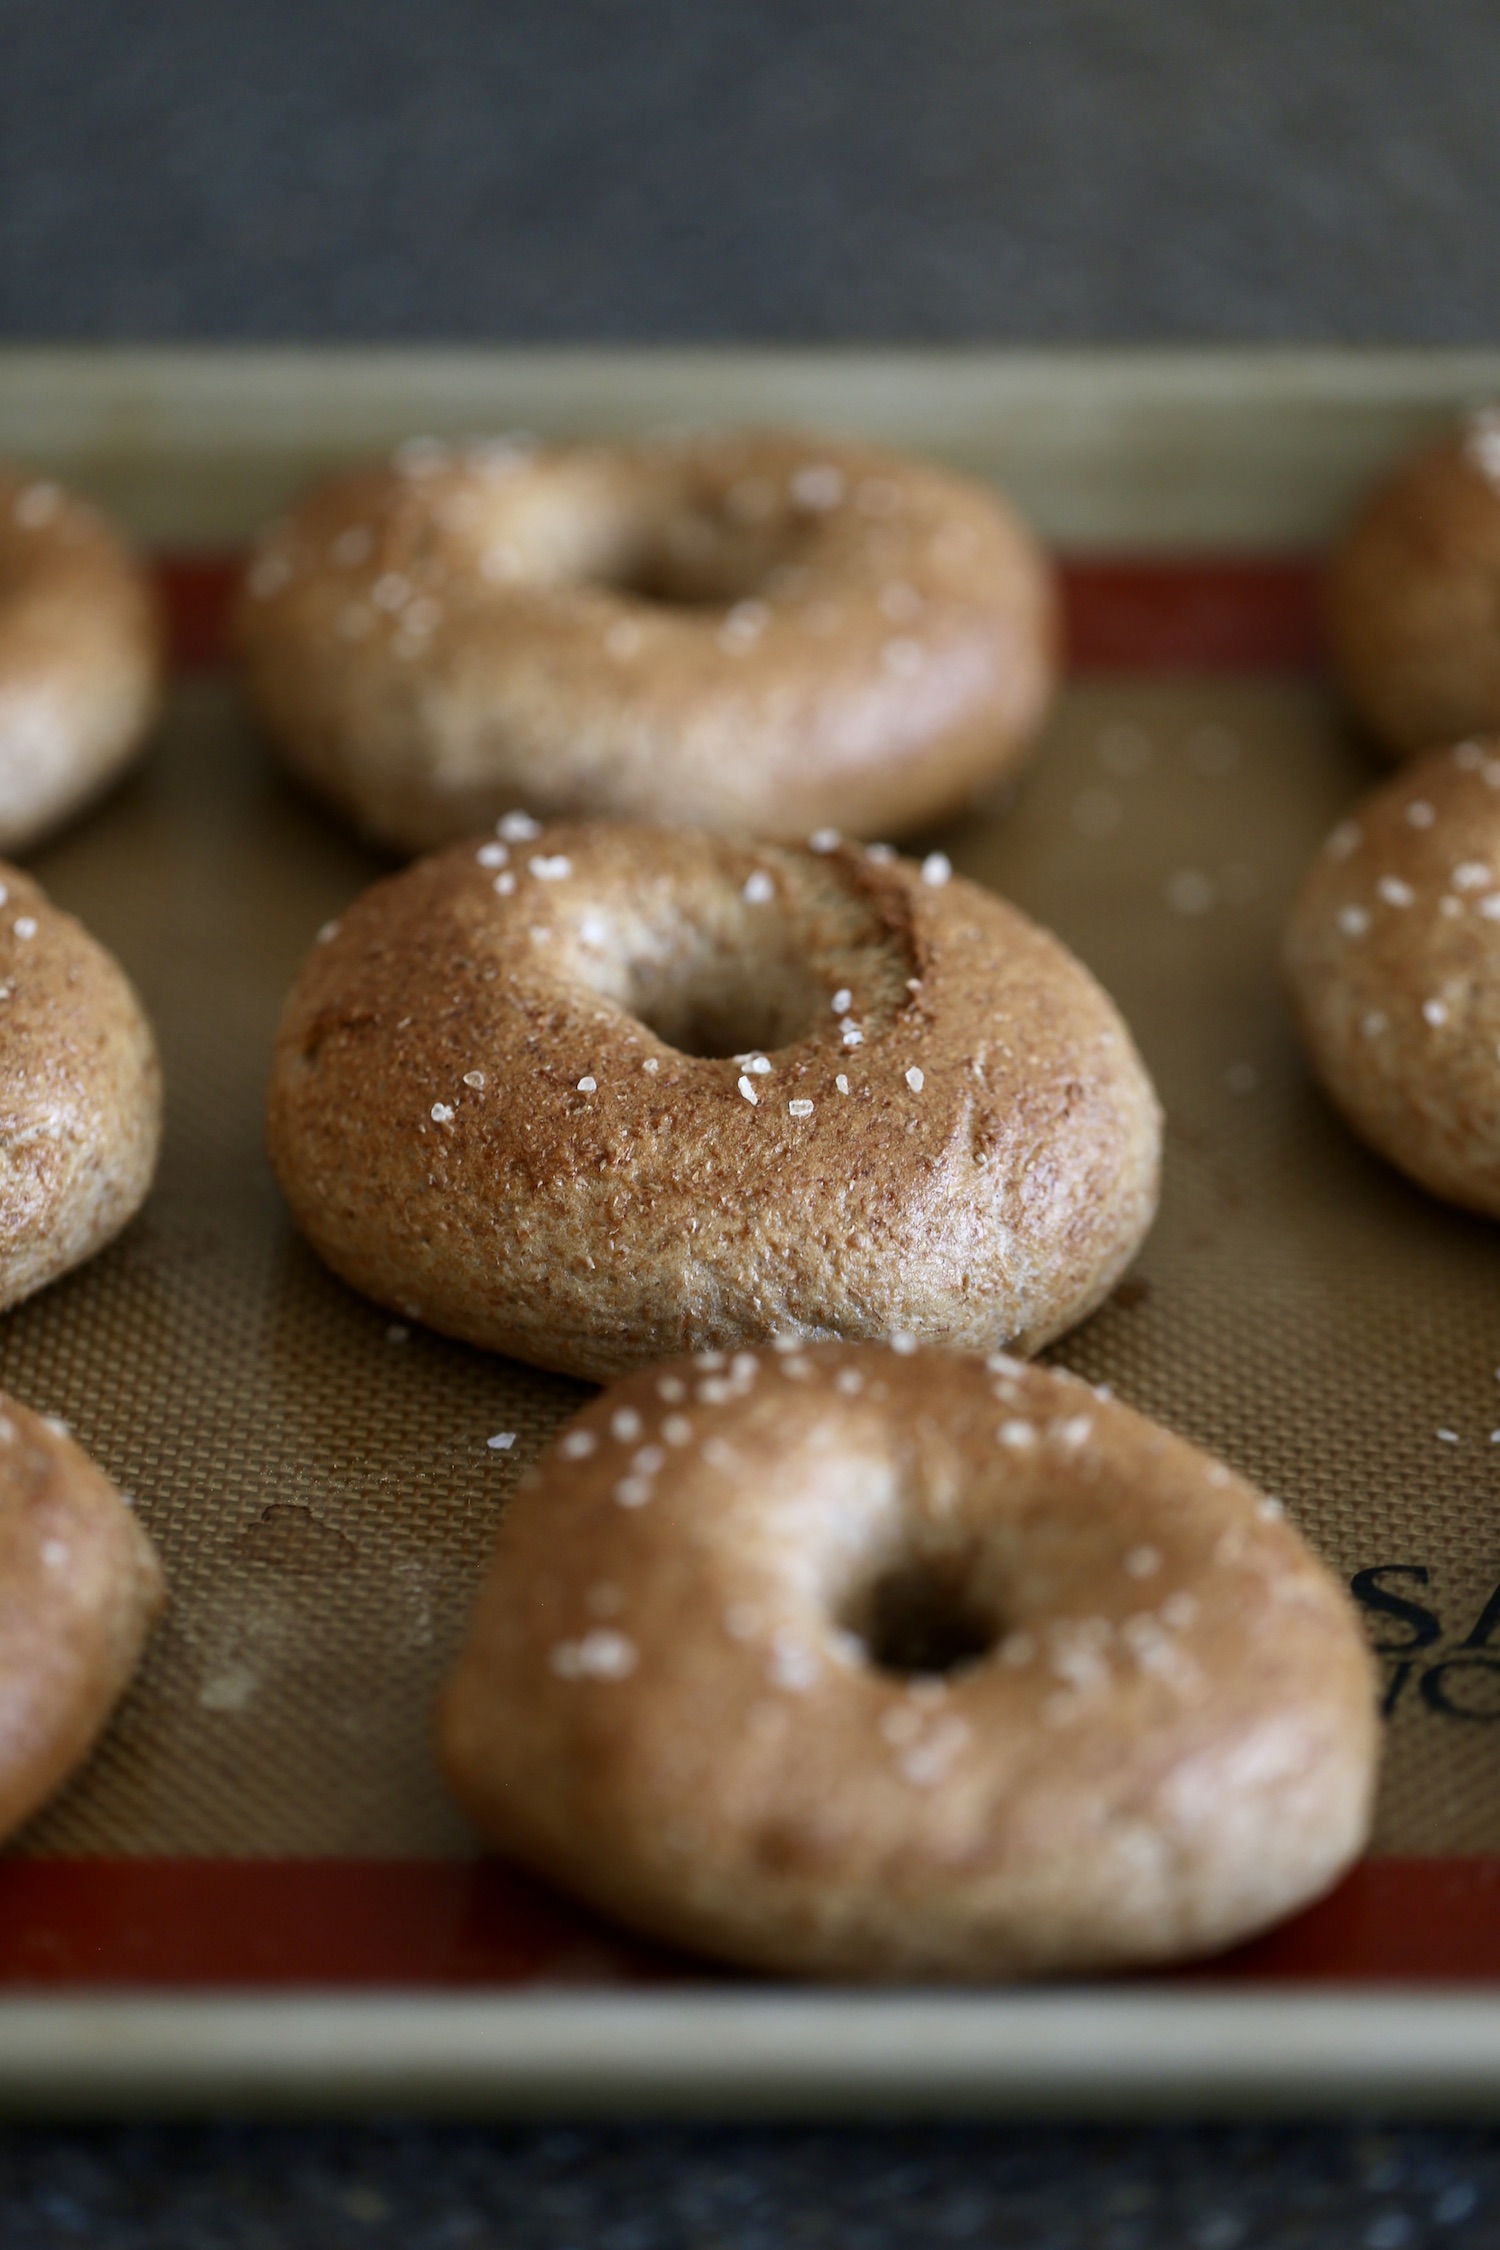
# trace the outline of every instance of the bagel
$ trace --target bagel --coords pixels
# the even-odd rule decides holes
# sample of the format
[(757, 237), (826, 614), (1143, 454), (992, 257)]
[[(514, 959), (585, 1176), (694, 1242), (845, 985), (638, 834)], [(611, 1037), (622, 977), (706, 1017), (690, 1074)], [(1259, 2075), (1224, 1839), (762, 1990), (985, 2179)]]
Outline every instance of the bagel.
[(0, 851), (22, 850), (59, 825), (108, 784), (137, 752), (159, 711), (163, 667), (161, 622), (152, 588), (139, 564), (97, 510), (50, 483), (0, 471)]
[(1058, 610), (1048, 567), (1028, 533), (991, 492), (922, 463), (859, 445), (784, 433), (744, 433), (679, 443), (629, 446), (419, 445), (320, 487), (266, 534), (249, 566), (238, 622), (251, 696), (291, 767), (375, 840), (413, 852), (485, 827), (517, 801), (543, 816), (602, 815), (740, 829), (790, 840), (829, 823), (866, 836), (932, 819), (1017, 762), (1042, 721), (1057, 670)]
[(437, 1749), (449, 1790), (489, 1842), (639, 1930), (767, 1970), (860, 1978), (1004, 1977), (1107, 1969), (1209, 1952), (1246, 1936), (1327, 1889), (1364, 1845), (1379, 1733), (1372, 1663), (1348, 1597), (1272, 1504), (1203, 1453), (1068, 1376), (996, 1357), (796, 1343), (787, 1351), (717, 1353), (638, 1373), (590, 1404), (520, 1484), (436, 1716)]
[(1500, 408), (1489, 406), (1399, 466), (1359, 513), (1335, 558), (1329, 578), (1327, 612), (1334, 658), (1354, 704), (1388, 752), (1403, 759), (1472, 735), (1500, 732)]
[(76, 1443), (55, 1426), (0, 1393), (0, 1836), (11, 1834), (85, 1758), (128, 1681), (164, 1597), (159, 1566), (150, 1543), (121, 1495)]
[(51, 904), (33, 879), (0, 862), (0, 1309), (7, 1308), (92, 1256), (119, 1232), (143, 1202), (153, 1176), (160, 1138), (161, 1084), (154, 1038), (139, 1001), (117, 962), (73, 917)]
[(561, 1371), (598, 1379), (689, 1348), (731, 1347), (779, 1332), (868, 1338), (904, 1328), (929, 1340), (1039, 1348), (1099, 1303), (1135, 1252), (1155, 1211), (1160, 1131), (1157, 1101), (1124, 1024), (1099, 986), (1053, 937), (931, 855), (922, 866), (824, 836), (800, 851), (680, 829), (539, 824), (517, 814), (497, 839), (439, 853), (372, 887), (312, 951), (285, 1005), (273, 1066), (268, 1127), (271, 1161), (299, 1226), (334, 1270), (369, 1296), (455, 1336)]
[(1302, 883), (1286, 932), (1285, 963), (1293, 1009), (1305, 1049), (1325, 1089), (1357, 1133), (1422, 1186), (1459, 1205), (1500, 1218), (1500, 739), (1431, 753), (1370, 796), (1335, 829)]

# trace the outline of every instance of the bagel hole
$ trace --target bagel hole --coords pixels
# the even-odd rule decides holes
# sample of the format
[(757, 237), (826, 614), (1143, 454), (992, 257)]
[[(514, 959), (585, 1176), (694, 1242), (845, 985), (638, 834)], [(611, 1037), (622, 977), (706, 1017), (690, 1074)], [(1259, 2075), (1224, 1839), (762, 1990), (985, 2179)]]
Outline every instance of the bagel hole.
[(771, 1054), (804, 1038), (826, 1012), (826, 999), (797, 976), (768, 974), (762, 964), (730, 960), (707, 964), (698, 976), (654, 984), (636, 994), (632, 1014), (664, 1043), (684, 1055), (709, 1060), (759, 1052)]
[(987, 1657), (1001, 1636), (1000, 1621), (977, 1596), (969, 1569), (961, 1559), (924, 1558), (901, 1562), (867, 1586), (843, 1622), (863, 1642), (871, 1662), (882, 1671), (901, 1676), (945, 1676), (970, 1667)]
[(615, 953), (599, 951), (580, 960), (581, 974), (595, 991), (614, 1000), (659, 1040), (683, 1055), (703, 1059), (776, 1052), (800, 1041), (830, 1020), (827, 980), (817, 976), (790, 921), (745, 903), (738, 890), (701, 902), (701, 912), (638, 922)]

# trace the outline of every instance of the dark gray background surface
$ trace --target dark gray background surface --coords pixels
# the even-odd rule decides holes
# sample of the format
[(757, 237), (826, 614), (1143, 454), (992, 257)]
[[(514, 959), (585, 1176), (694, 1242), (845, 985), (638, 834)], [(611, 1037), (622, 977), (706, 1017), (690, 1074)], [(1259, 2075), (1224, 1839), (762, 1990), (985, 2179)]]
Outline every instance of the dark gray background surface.
[(1500, 300), (1500, 9), (1484, 0), (893, 0), (114, 0), (0, 0), (0, 331), (31, 337), (1045, 339), (1223, 338), (1490, 341)]
[[(12, 339), (1017, 340), (1495, 341), (1500, 309), (1500, 8), (1481, 0), (1242, 0), (824, 0), (0, 0), (0, 334)], [(1353, 2127), (1312, 2131), (894, 2130), (67, 2129), (0, 2132), (0, 2239), (8, 2250), (81, 2243), (145, 2250), (435, 2250), (493, 2244), (516, 2250), (922, 2250), (949, 2242), (1027, 2250), (1398, 2250), (1500, 2243), (1500, 2135), (1470, 2130), (1384, 2131)]]

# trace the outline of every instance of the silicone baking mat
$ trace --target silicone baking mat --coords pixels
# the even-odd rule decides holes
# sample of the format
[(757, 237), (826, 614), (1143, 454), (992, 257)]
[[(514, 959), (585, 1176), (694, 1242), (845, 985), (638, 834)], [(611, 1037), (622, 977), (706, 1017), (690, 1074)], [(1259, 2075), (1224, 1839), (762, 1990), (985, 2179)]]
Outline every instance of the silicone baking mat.
[[(426, 1718), (513, 1480), (585, 1391), (394, 1320), (329, 1277), (291, 1231), (262, 1153), (261, 1106), (280, 1000), (313, 933), (384, 866), (279, 776), (241, 705), (222, 644), (228, 556), (161, 558), (180, 660), (169, 712), (149, 759), (105, 804), (35, 859), (36, 873), (119, 954), (144, 995), (164, 1048), (169, 1117), (160, 1179), (144, 1214), (106, 1254), (0, 1323), (0, 1383), (68, 1424), (136, 1502), (164, 1557), (172, 1601), (137, 1680), (96, 1757), (0, 1860), (0, 1983), (25, 1985), (609, 1982), (713, 1975), (634, 1944), (479, 1854), (436, 1783)], [(1281, 1497), (1362, 1600), (1385, 1668), (1388, 1741), (1374, 1858), (1333, 1899), (1223, 1969), (1240, 1976), (1500, 1976), (1492, 1886), (1500, 1860), (1500, 1443), (1500, 1325), (1494, 1228), (1424, 1198), (1355, 1144), (1313, 1090), (1289, 1034), (1277, 984), (1277, 937), (1293, 884), (1324, 832), (1375, 772), (1317, 673), (1316, 570), (1306, 554), (1150, 552), (1149, 509), (1141, 550), (1070, 559), (1065, 570), (1075, 670), (1034, 766), (1015, 789), (916, 839), (1055, 928), (1113, 991), (1135, 1030), (1168, 1111), (1162, 1214), (1133, 1272), (1103, 1309), (1051, 1355), (1216, 1450)], [(240, 463), (232, 509), (250, 522), (288, 486), (296, 447), (268, 444), (260, 484)]]

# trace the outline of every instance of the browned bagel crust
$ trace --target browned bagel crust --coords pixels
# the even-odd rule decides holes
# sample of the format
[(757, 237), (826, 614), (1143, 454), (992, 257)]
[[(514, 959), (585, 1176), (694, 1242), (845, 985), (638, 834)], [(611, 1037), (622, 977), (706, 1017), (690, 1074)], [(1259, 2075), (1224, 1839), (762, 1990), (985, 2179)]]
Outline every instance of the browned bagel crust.
[(49, 1797), (86, 1756), (129, 1680), (163, 1597), (161, 1573), (150, 1542), (118, 1492), (77, 1444), (34, 1413), (0, 1393), (0, 1836), (8, 1835)]
[(1384, 1156), (1434, 1193), (1471, 1209), (1500, 1217), (1500, 739), (1432, 753), (1360, 803), (1353, 818), (1337, 827), (1304, 878), (1284, 941), (1286, 971), (1299, 1032), (1321, 1082), (1356, 1131)]
[(0, 470), (0, 851), (23, 849), (66, 819), (105, 787), (138, 751), (159, 710), (163, 671), (163, 637), (159, 608), (150, 580), (120, 537), (95, 509), (52, 484)]
[(1091, 976), (1049, 935), (976, 885), (854, 846), (797, 851), (682, 830), (599, 824), (551, 827), (513, 845), (468, 843), (431, 857), (367, 891), (306, 962), (283, 1012), (270, 1093), (269, 1152), (298, 1224), (332, 1267), (363, 1292), (452, 1334), (543, 1365), (598, 1379), (680, 1350), (759, 1340), (779, 1331), (1040, 1346), (1097, 1305), (1136, 1250), (1156, 1208), (1160, 1114), (1125, 1025)]
[(262, 540), (238, 615), (251, 693), (292, 766), (375, 839), (422, 850), (485, 826), (516, 802), (546, 816), (604, 815), (734, 828), (793, 840), (829, 822), (859, 836), (897, 831), (940, 813), (1018, 762), (1042, 720), (1057, 669), (1058, 611), (1049, 569), (1031, 537), (992, 492), (917, 461), (854, 444), (784, 433), (743, 433), (681, 443), (629, 446), (419, 448), (319, 487)]
[[(506, 1518), (435, 1727), (448, 1786), (488, 1841), (639, 1929), (766, 1969), (851, 1978), (982, 1978), (1090, 1971), (1208, 1952), (1245, 1936), (1323, 1892), (1364, 1845), (1379, 1734), (1372, 1664), (1347, 1595), (1278, 1512), (1231, 1472), (1160, 1427), (1058, 1372), (937, 1352), (819, 1345), (642, 1371), (591, 1403), (526, 1478)], [(986, 1624), (991, 1646), (944, 1676), (881, 1666), (892, 1596), (903, 1586)]]
[(142, 1203), (152, 1180), (160, 1137), (161, 1083), (154, 1039), (138, 998), (115, 959), (73, 917), (54, 906), (29, 875), (0, 861), (0, 1309), (8, 1307), (87, 1259), (118, 1233)]
[(1486, 408), (1400, 466), (1359, 513), (1333, 562), (1326, 594), (1332, 650), (1351, 698), (1387, 750), (1403, 759), (1470, 735), (1500, 731), (1500, 412)]

